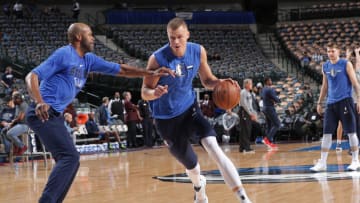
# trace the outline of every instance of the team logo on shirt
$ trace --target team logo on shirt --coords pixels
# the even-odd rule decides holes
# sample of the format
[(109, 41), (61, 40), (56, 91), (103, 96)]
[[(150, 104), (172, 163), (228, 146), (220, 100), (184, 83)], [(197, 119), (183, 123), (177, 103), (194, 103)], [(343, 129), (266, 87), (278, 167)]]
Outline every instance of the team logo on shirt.
[(184, 76), (185, 74), (185, 65), (182, 63), (178, 64), (177, 63), (175, 71), (175, 75), (181, 77), (179, 76)]
[(341, 72), (341, 70), (337, 70), (333, 68), (331, 68), (330, 72), (326, 72), (329, 74), (333, 77), (336, 77), (337, 74)]
[(76, 87), (81, 89), (84, 85), (86, 81), (87, 75), (87, 73), (84, 67), (84, 65), (80, 64), (79, 67), (72, 67), (70, 71), (70, 73), (74, 78), (74, 83)]

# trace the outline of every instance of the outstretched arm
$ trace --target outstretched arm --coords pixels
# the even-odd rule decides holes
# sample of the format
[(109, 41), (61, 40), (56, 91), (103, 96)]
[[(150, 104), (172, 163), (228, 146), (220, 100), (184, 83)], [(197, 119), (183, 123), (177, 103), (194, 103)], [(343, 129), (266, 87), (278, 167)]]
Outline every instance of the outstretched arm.
[(121, 65), (120, 73), (119, 71), (118, 76), (127, 77), (134, 77), (153, 76), (166, 76), (170, 74), (173, 74), (168, 68), (162, 67), (155, 70), (145, 69), (132, 66), (131, 66), (127, 64), (121, 64), (120, 67)]
[[(168, 92), (168, 87), (167, 85), (163, 86), (162, 85), (158, 85), (158, 82), (160, 78), (160, 76), (154, 75), (148, 75), (143, 78), (143, 82), (141, 90), (141, 95), (144, 100), (154, 100), (160, 97)], [(153, 55), (151, 56), (150, 56), (146, 70), (151, 71), (156, 71), (160, 69), (160, 65), (157, 62), (154, 55)], [(174, 76), (174, 74), (170, 69), (166, 68), (169, 74), (170, 72), (172, 76)]]

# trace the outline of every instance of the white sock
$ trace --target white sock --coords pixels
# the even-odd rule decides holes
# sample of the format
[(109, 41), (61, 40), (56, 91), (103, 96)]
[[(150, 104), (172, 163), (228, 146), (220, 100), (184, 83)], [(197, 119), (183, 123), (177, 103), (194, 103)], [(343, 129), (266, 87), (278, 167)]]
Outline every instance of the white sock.
[(351, 148), (352, 155), (352, 159), (353, 163), (355, 161), (359, 161), (358, 157), (359, 149), (358, 147), (359, 141), (357, 136), (356, 133), (350, 133), (348, 134), (350, 147), (352, 148), (356, 147), (357, 148), (353, 151)]
[(322, 150), (321, 155), (321, 161), (326, 164), (328, 155), (328, 152), (323, 152)]
[(337, 144), (341, 145), (339, 144), (341, 144), (341, 140), (337, 140)]
[(197, 164), (194, 168), (189, 170), (190, 169), (186, 169), (186, 174), (187, 174), (194, 185), (195, 187), (199, 187), (201, 186), (200, 177), (200, 166), (197, 162)]

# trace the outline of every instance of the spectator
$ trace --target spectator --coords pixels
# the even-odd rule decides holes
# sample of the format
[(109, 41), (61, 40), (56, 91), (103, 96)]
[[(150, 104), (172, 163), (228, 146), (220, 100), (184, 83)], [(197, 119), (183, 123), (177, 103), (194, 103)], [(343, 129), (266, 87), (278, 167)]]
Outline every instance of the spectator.
[(73, 0), (72, 11), (73, 11), (73, 15), (72, 17), (76, 20), (78, 20), (78, 17), (80, 13), (80, 5), (78, 1), (77, 0)]
[(209, 94), (204, 94), (204, 98), (200, 103), (200, 108), (204, 116), (208, 117), (209, 118), (215, 117), (214, 116), (215, 110), (215, 106), (213, 102), (211, 101), (213, 100), (210, 100)]
[(3, 75), (2, 76), (1, 82), (5, 87), (6, 88), (5, 92), (8, 96), (12, 91), (12, 86), (14, 82), (14, 75), (12, 73), (12, 68), (9, 66), (7, 66)]
[(3, 13), (8, 17), (10, 17), (11, 13), (11, 9), (10, 2), (9, 4), (8, 2), (4, 4), (3, 7)]
[(311, 59), (307, 52), (304, 52), (302, 58), (300, 59), (301, 61), (301, 66), (303, 69), (303, 71), (307, 70), (309, 67), (309, 66)]
[(110, 114), (108, 110), (109, 98), (107, 97), (103, 97), (102, 100), (102, 104), (99, 108), (99, 124), (102, 125), (110, 125), (112, 124)]
[(227, 142), (229, 141), (232, 134), (233, 134), (232, 132), (234, 128), (238, 123), (239, 125), (239, 116), (235, 113), (230, 110), (226, 110), (226, 113), (223, 114), (222, 119), (222, 125), (226, 133), (226, 137), (222, 136), (222, 142)]
[(105, 139), (109, 144), (109, 137), (110, 135), (115, 137), (118, 142), (120, 147), (123, 148), (124, 148), (122, 144), (121, 143), (120, 137), (118, 132), (116, 129), (112, 130), (110, 128), (112, 124), (113, 126), (113, 122), (108, 109), (109, 99), (108, 97), (104, 97), (102, 100), (103, 102), (101, 106), (99, 108), (99, 124), (103, 126), (107, 126), (109, 127), (109, 131), (105, 131), (105, 137), (98, 137), (101, 139)]
[(316, 108), (317, 107), (313, 107), (311, 112), (306, 113), (304, 117), (304, 123), (301, 127), (301, 134), (305, 136), (306, 138), (311, 137), (311, 140), (316, 140), (320, 137), (318, 137), (319, 133), (322, 128), (322, 122), (319, 114), (317, 113)]
[(150, 147), (152, 147), (154, 144), (154, 139), (152, 134), (153, 124), (153, 120), (152, 113), (150, 109), (149, 102), (145, 100), (139, 100), (138, 105), (139, 109), (139, 113), (142, 119), (142, 125), (143, 129), (144, 141), (145, 146)]
[[(6, 96), (4, 99), (4, 106), (1, 112), (0, 113), (0, 128), (1, 130), (5, 128), (5, 129), (8, 128), (12, 121), (15, 117), (15, 106), (11, 97), (12, 96)], [(10, 143), (8, 139), (6, 138), (5, 134), (1, 133), (0, 137), (1, 141), (1, 143), (3, 143), (5, 147), (5, 152), (7, 148), (9, 152), (10, 147)]]
[(142, 120), (139, 113), (138, 108), (138, 107), (131, 102), (131, 93), (127, 91), (123, 92), (124, 102), (126, 113), (126, 123), (128, 127), (127, 138), (127, 145), (129, 148), (138, 147), (138, 144), (136, 140), (136, 133), (137, 135), (136, 129), (136, 125), (139, 119)]
[(16, 1), (16, 2), (13, 7), (13, 9), (17, 18), (23, 18), (23, 5), (20, 1)]
[(93, 112), (92, 112), (88, 114), (89, 118), (87, 122), (85, 124), (86, 129), (89, 137), (93, 137), (94, 136), (99, 138), (99, 140), (104, 140), (107, 142), (108, 146), (108, 150), (110, 150), (110, 138), (111, 136), (115, 137), (118, 142), (121, 149), (126, 149), (126, 148), (122, 142), (121, 144), (120, 138), (116, 131), (100, 131), (98, 126), (95, 120), (95, 116)]
[(120, 93), (119, 92), (115, 92), (114, 97), (115, 98), (111, 99), (108, 105), (108, 107), (111, 117), (115, 119), (113, 120), (122, 121), (117, 123), (119, 124), (123, 124), (124, 122), (124, 106), (123, 102), (120, 97)]
[(28, 132), (29, 128), (25, 122), (25, 113), (27, 109), (28, 105), (24, 100), (24, 96), (20, 93), (19, 92), (15, 92), (12, 97), (14, 103), (16, 108), (15, 113), (15, 117), (12, 121), (8, 126), (5, 131), (3, 129), (4, 134), (6, 132), (6, 136), (8, 139), (13, 141), (15, 146), (17, 147), (15, 151), (13, 152), (17, 155), (22, 155), (27, 149), (27, 147), (18, 137), (23, 134)]
[(69, 113), (64, 113), (64, 125), (65, 125), (70, 136), (73, 140), (73, 143), (76, 144), (76, 135), (73, 133), (78, 130), (78, 127), (74, 126), (76, 127), (71, 127), (71, 122), (72, 124), (73, 119), (72, 115)]
[(77, 126), (77, 123), (75, 118), (77, 118), (77, 115), (76, 110), (73, 104), (74, 103), (70, 103), (65, 109), (64, 112), (64, 116), (66, 112), (67, 113), (71, 114), (72, 118), (70, 123), (70, 127), (73, 128)]

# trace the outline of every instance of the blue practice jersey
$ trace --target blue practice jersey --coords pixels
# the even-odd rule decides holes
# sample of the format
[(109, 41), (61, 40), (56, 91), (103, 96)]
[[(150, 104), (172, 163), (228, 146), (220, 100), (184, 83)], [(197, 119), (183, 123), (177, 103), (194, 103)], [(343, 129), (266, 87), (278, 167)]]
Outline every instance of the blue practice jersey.
[(106, 61), (92, 53), (87, 53), (84, 57), (80, 57), (72, 45), (67, 45), (56, 50), (51, 56), (32, 71), (34, 73), (38, 75), (40, 82), (40, 92), (44, 102), (48, 104), (58, 112), (63, 112), (67, 105), (72, 102), (72, 101), (84, 85), (87, 79), (87, 75), (91, 72), (102, 72), (100, 73), (115, 75), (119, 73), (120, 69), (120, 65), (116, 63)]
[(160, 67), (164, 66), (169, 68), (175, 72), (176, 76), (174, 79), (172, 76), (160, 77), (158, 84), (161, 85), (168, 85), (168, 93), (163, 95), (159, 98), (149, 102), (153, 113), (154, 118), (163, 119), (167, 119), (175, 117), (181, 114), (187, 110), (194, 102), (196, 96), (192, 86), (192, 82), (194, 78), (197, 74), (200, 66), (200, 59), (201, 49), (199, 44), (188, 42), (187, 44), (186, 51), (183, 57), (178, 57), (173, 55), (170, 46), (168, 44), (157, 50), (154, 54), (156, 60)]
[(328, 60), (323, 66), (323, 72), (325, 73), (328, 84), (327, 101), (328, 105), (329, 104), (335, 103), (339, 101), (352, 96), (352, 85), (347, 73), (346, 68), (347, 64), (347, 60), (345, 59), (340, 59), (336, 62), (338, 63), (333, 64)]

